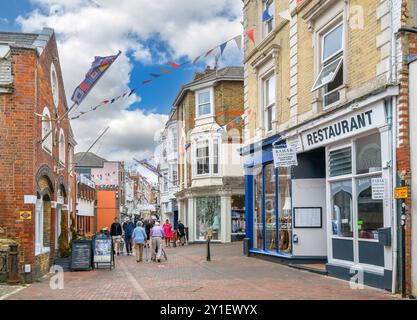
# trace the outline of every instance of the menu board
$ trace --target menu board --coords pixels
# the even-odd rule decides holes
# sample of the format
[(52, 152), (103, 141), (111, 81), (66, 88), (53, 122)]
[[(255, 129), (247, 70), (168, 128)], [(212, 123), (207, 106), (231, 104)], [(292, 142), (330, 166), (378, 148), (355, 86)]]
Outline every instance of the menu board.
[(319, 208), (294, 208), (294, 228), (322, 228), (322, 208), (318, 207)]
[(78, 241), (72, 241), (71, 252), (71, 271), (87, 271), (92, 269), (92, 263), (91, 265), (92, 257), (92, 241), (88, 240), (82, 240)]

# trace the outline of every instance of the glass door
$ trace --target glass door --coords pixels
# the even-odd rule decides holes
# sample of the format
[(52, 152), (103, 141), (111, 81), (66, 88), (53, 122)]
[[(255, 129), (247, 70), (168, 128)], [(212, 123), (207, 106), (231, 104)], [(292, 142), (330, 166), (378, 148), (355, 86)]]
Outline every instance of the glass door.
[(271, 163), (266, 165), (264, 169), (265, 175), (265, 205), (264, 203), (265, 211), (265, 251), (276, 252), (278, 248), (277, 243), (277, 222), (276, 199), (276, 171), (273, 163)]
[(279, 237), (278, 241), (279, 245), (278, 249), (280, 253), (291, 254), (292, 252), (292, 214), (291, 181), (291, 168), (278, 168), (278, 205)]

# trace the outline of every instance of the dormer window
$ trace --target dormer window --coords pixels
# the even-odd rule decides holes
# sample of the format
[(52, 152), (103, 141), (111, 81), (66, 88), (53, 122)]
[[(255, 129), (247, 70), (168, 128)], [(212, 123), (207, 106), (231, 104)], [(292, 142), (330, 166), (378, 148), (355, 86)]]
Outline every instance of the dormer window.
[(59, 88), (57, 74), (54, 64), (52, 62), (51, 67), (51, 89), (53, 100), (54, 105), (57, 111), (58, 111), (59, 99)]

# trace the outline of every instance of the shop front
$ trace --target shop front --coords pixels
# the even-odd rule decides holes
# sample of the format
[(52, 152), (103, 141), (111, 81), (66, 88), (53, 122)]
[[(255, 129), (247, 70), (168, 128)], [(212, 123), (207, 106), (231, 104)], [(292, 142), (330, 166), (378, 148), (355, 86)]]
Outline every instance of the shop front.
[[(312, 263), (323, 262), (329, 275), (348, 280), (363, 279), (364, 284), (391, 290), (393, 265), (392, 192), (393, 163), (392, 130), (390, 124), (391, 104), (383, 100), (369, 102), (365, 101), (355, 108), (347, 108), (316, 120), (285, 135), (272, 137), (242, 149), (245, 163), (247, 222), (246, 236), (249, 240), (249, 250), (252, 255), (276, 256), (282, 260), (295, 263)], [(273, 155), (275, 148), (295, 149), (298, 165), (289, 167), (276, 165)]]

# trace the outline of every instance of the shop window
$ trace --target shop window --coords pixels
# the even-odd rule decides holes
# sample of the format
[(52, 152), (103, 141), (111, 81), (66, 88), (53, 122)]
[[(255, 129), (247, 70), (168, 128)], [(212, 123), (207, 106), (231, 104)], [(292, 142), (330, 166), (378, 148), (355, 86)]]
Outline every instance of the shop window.
[(275, 168), (273, 163), (272, 163), (265, 166), (265, 198), (266, 232), (266, 250), (275, 252), (277, 251), (276, 234), (276, 181)]
[(330, 177), (334, 177), (343, 175), (347, 175), (352, 173), (352, 149), (350, 147), (342, 149), (337, 150), (329, 152), (329, 167)]
[(208, 234), (212, 234), (212, 240), (221, 240), (221, 210), (220, 197), (200, 197), (196, 199), (196, 240), (205, 240)]
[(274, 0), (263, 0), (262, 9), (263, 32), (263, 38), (264, 38), (270, 34), (273, 30), (275, 26), (275, 5)]
[(276, 99), (276, 93), (275, 86), (276, 88), (275, 74), (264, 80), (263, 88), (264, 92), (264, 121), (265, 131), (270, 132), (273, 128), (273, 123), (275, 119), (276, 109), (275, 111)]
[(255, 169), (260, 172), (254, 176), (254, 204), (255, 202), (254, 211), (254, 219), (253, 228), (254, 226), (253, 235), (253, 248), (258, 249), (263, 249), (263, 226), (262, 211), (263, 205), (262, 186), (263, 182), (262, 173), (262, 169), (260, 168)]
[(329, 107), (340, 101), (340, 90), (344, 82), (343, 62), (344, 56), (344, 26), (342, 22), (324, 33), (321, 33), (318, 38), (320, 43), (320, 59), (319, 63), (320, 69), (312, 90), (312, 91), (316, 91), (323, 88), (323, 98), (324, 108)]
[(332, 217), (332, 233), (334, 236), (345, 237), (353, 237), (353, 223), (352, 190), (352, 181), (350, 180), (348, 181), (336, 182), (331, 184)]
[(246, 231), (246, 227), (245, 206), (245, 196), (232, 196), (232, 229), (231, 227), (232, 234), (238, 235), (239, 234), (245, 235)]
[(365, 174), (374, 172), (378, 172), (382, 171), (381, 145), (380, 135), (378, 133), (356, 140), (356, 160), (357, 174)]
[(292, 253), (292, 217), (291, 213), (292, 209), (291, 186), (291, 170), (288, 168), (280, 168), (278, 172), (279, 172), (278, 181), (278, 203), (279, 225), (279, 251), (282, 253)]
[(197, 101), (196, 106), (197, 104), (197, 116), (198, 118), (206, 116), (212, 115), (212, 89), (207, 89), (209, 90), (203, 90), (196, 93), (196, 97)]
[(370, 177), (366, 179), (360, 179), (357, 184), (358, 196), (357, 200), (358, 206), (358, 228), (359, 238), (364, 239), (369, 239), (378, 240), (378, 229), (384, 227), (383, 218), (383, 200), (376, 200), (372, 198), (372, 181)]

